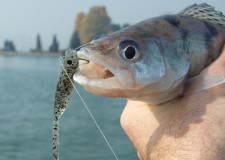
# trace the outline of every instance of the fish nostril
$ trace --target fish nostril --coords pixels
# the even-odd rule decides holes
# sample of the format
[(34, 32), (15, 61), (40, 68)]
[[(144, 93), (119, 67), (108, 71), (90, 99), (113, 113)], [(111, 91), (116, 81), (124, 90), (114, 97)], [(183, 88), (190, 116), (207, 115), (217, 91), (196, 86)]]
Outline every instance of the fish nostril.
[(74, 50), (79, 51), (81, 47), (79, 47)]
[(78, 51), (76, 52), (80, 51), (80, 49), (92, 43), (90, 42), (88, 43), (87, 43), (76, 48), (75, 47), (75, 51)]
[(106, 34), (101, 34), (97, 36), (91, 41), (91, 43), (102, 38), (106, 37), (108, 35)]

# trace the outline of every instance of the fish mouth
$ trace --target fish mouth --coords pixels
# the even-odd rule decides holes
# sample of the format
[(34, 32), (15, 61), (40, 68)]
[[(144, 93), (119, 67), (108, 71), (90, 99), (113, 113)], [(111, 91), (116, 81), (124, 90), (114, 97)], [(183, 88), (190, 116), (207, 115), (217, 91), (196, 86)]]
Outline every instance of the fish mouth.
[(91, 53), (86, 49), (81, 49), (81, 50), (77, 52), (79, 59), (87, 60), (85, 61), (89, 63), (79, 65), (80, 66), (80, 72), (76, 73), (73, 77), (74, 81), (84, 86), (94, 87), (103, 88), (105, 89), (106, 88), (110, 89), (115, 88), (121, 88), (121, 84), (119, 83), (118, 78), (116, 75), (118, 68), (115, 68), (111, 66), (107, 63), (99, 58), (95, 58), (97, 57), (93, 54), (89, 54)]

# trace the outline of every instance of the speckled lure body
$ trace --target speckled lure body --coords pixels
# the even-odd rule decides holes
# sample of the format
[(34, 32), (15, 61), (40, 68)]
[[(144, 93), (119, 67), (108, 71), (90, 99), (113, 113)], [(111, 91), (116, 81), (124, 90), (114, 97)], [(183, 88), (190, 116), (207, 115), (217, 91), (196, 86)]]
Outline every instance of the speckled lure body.
[[(58, 160), (59, 158), (59, 151), (58, 147), (59, 143), (59, 119), (65, 110), (68, 104), (70, 96), (71, 96), (73, 89), (73, 75), (77, 72), (79, 71), (79, 59), (77, 56), (77, 55), (76, 51), (72, 50), (67, 50), (63, 59), (62, 67), (58, 82), (56, 88), (55, 98), (54, 109), (54, 114), (53, 133), (53, 158), (54, 160)], [(71, 81), (72, 79), (72, 83)]]

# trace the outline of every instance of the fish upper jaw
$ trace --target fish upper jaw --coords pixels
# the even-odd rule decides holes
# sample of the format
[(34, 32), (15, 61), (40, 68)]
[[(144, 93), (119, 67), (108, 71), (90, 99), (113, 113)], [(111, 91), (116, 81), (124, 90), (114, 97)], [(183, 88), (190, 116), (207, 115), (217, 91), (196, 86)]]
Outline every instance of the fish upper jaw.
[(78, 57), (89, 60), (90, 61), (89, 63), (84, 65), (80, 65), (80, 72), (74, 75), (73, 78), (76, 82), (84, 86), (101, 88), (106, 89), (117, 89), (130, 88), (134, 85), (134, 81), (133, 77), (131, 73), (128, 69), (120, 67), (113, 66), (109, 64), (105, 61), (98, 54), (100, 53), (95, 53), (95, 51), (89, 50), (90, 49), (84, 47), (80, 49), (77, 53)]

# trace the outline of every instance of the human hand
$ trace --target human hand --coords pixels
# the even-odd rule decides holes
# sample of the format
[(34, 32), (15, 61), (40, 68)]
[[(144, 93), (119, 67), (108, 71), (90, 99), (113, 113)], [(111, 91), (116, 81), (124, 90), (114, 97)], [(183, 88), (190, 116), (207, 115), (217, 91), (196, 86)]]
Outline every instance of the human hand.
[[(205, 159), (210, 160), (225, 159), (225, 84), (223, 84), (182, 97), (180, 97), (170, 102), (155, 106), (142, 102), (128, 100), (127, 104), (121, 116), (121, 125), (133, 143), (137, 150), (141, 159), (161, 160), (178, 159)], [(222, 53), (218, 59), (211, 65), (201, 72), (201, 76), (206, 76), (210, 74), (214, 74), (225, 77), (225, 45)], [(194, 83), (200, 83), (199, 81)]]

